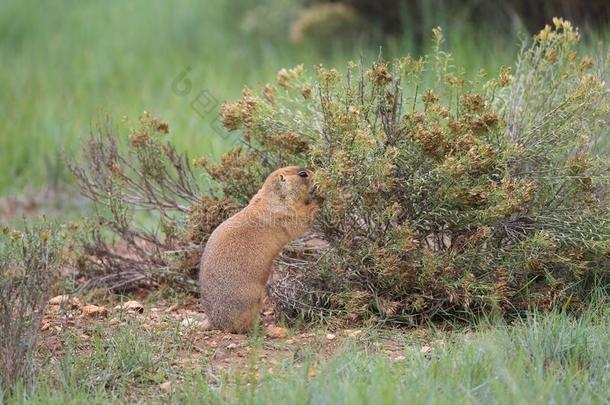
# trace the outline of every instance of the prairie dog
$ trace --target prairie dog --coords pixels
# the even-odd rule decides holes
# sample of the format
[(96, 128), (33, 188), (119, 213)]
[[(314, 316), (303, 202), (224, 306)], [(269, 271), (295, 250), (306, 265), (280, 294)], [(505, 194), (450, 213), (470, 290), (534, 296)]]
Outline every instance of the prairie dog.
[(212, 327), (235, 333), (244, 333), (250, 330), (258, 316), (265, 292), (267, 282), (271, 273), (273, 260), (286, 244), (302, 236), (309, 230), (321, 203), (321, 198), (316, 195), (316, 185), (314, 181), (314, 173), (308, 169), (292, 166), (279, 169), (269, 175), (261, 188), (245, 208), (225, 221), (214, 230), (208, 240), (201, 259), (199, 278), (203, 308), (209, 319)]

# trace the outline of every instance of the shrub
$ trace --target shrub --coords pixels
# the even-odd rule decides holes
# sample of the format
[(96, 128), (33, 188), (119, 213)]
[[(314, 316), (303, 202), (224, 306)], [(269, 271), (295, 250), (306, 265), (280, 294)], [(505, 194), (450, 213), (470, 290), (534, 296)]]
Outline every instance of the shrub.
[[(334, 313), (353, 320), (376, 319), (403, 322), (440, 315), (450, 317), (497, 308), (507, 311), (558, 305), (577, 306), (594, 277), (607, 277), (610, 236), (608, 201), (608, 161), (596, 155), (598, 137), (607, 133), (609, 112), (606, 55), (596, 60), (577, 54), (579, 35), (566, 20), (554, 19), (554, 27), (547, 26), (522, 51), (514, 72), (505, 67), (497, 78), (488, 78), (485, 72), (469, 80), (451, 62), (451, 55), (441, 50), (442, 32), (435, 29), (436, 52), (416, 60), (408, 57), (390, 62), (379, 60), (369, 69), (350, 63), (343, 77), (336, 70), (318, 67), (314, 80), (304, 76), (300, 68), (279, 72), (277, 96), (257, 98), (247, 89), (241, 101), (225, 104), (223, 119), (228, 129), (241, 129), (252, 153), (261, 153), (279, 165), (288, 162), (306, 162), (315, 169), (327, 199), (319, 219), (319, 233), (331, 246), (303, 272), (284, 265), (282, 282), (271, 290), (276, 301), (288, 316)], [(291, 135), (290, 146), (304, 144), (298, 151), (289, 151), (279, 139)]]
[(18, 382), (27, 383), (32, 374), (33, 358), (46, 303), (48, 298), (49, 286), (58, 265), (59, 240), (56, 229), (46, 224), (26, 228), (23, 232), (5, 228), (0, 230), (0, 398)]
[[(440, 316), (449, 317), (496, 309), (509, 313), (531, 307), (550, 308), (559, 304), (577, 308), (595, 278), (608, 278), (610, 246), (608, 195), (608, 165), (597, 142), (608, 126), (607, 55), (594, 59), (578, 54), (578, 32), (567, 22), (557, 18), (522, 49), (515, 69), (503, 68), (498, 77), (490, 78), (483, 70), (476, 78), (467, 78), (442, 48), (442, 30), (434, 30), (435, 52), (418, 59), (407, 57), (392, 61), (377, 60), (370, 68), (350, 62), (344, 73), (320, 66), (311, 78), (301, 66), (278, 72), (275, 85), (269, 84), (258, 95), (246, 87), (240, 100), (225, 103), (221, 119), (228, 130), (241, 131), (243, 144), (226, 154), (217, 165), (201, 158), (195, 165), (202, 169), (210, 188), (201, 197), (194, 185), (187, 194), (162, 186), (165, 180), (195, 182), (186, 158), (177, 159), (171, 147), (157, 133), (155, 121), (131, 133), (128, 156), (89, 149), (85, 155), (91, 169), (76, 172), (87, 193), (106, 202), (112, 215), (106, 223), (130, 245), (137, 256), (122, 256), (137, 263), (181, 251), (183, 268), (194, 268), (203, 243), (216, 224), (247, 202), (271, 170), (289, 164), (312, 166), (327, 197), (314, 233), (326, 243), (294, 243), (278, 261), (279, 281), (271, 287), (271, 295), (286, 317), (327, 317), (348, 321), (380, 320), (403, 323)], [(161, 229), (173, 223), (164, 239), (133, 233), (126, 215), (143, 198), (147, 208), (160, 207)], [(99, 264), (118, 256), (111, 248), (104, 253), (89, 251)], [(158, 253), (143, 259), (141, 242), (152, 243)], [(100, 150), (116, 151), (112, 135)], [(167, 257), (155, 264), (156, 268), (173, 268)], [(195, 203), (191, 208), (168, 202), (175, 199)], [(184, 215), (166, 216), (167, 209)]]
[[(193, 287), (192, 275), (200, 255), (199, 245), (205, 240), (198, 236), (198, 230), (203, 227), (202, 232), (209, 232), (220, 223), (223, 210), (228, 209), (210, 195), (203, 196), (186, 157), (177, 153), (168, 141), (169, 125), (145, 112), (134, 127), (129, 130), (127, 146), (118, 138), (111, 122), (107, 120), (96, 127), (83, 149), (83, 162), (72, 162), (68, 166), (79, 182), (81, 193), (94, 202), (99, 210), (95, 220), (85, 223), (79, 241), (81, 254), (77, 261), (77, 266), (82, 269), (86, 268), (91, 280), (91, 287), (98, 285), (118, 290), (131, 288), (139, 283), (159, 282), (171, 279), (174, 284), (186, 288)], [(151, 212), (157, 225), (155, 230), (145, 226), (148, 221), (140, 221), (136, 213)], [(192, 227), (187, 231), (185, 217), (192, 215)], [(117, 237), (109, 239), (108, 233)], [(206, 221), (213, 222), (206, 227)]]

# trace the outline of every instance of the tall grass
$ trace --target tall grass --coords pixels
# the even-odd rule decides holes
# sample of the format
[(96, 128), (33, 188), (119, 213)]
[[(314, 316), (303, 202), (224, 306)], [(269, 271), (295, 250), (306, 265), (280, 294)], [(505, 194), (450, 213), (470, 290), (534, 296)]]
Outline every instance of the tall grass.
[(320, 367), (315, 378), (309, 379), (304, 372), (287, 371), (286, 377), (266, 377), (261, 384), (250, 390), (239, 386), (228, 386), (219, 392), (207, 389), (208, 397), (202, 396), (199, 386), (186, 394), (191, 403), (202, 397), (218, 403), (229, 397), (231, 403), (268, 403), (277, 401), (287, 403), (351, 404), (364, 403), (390, 404), (397, 403), (438, 404), (469, 404), (473, 403), (522, 404), (544, 403), (569, 404), (606, 403), (610, 397), (608, 361), (609, 335), (607, 329), (586, 319), (576, 320), (554, 314), (548, 317), (534, 316), (513, 328), (504, 326), (464, 337), (426, 356), (417, 350), (406, 350), (404, 360), (393, 362), (385, 358), (347, 351)]
[[(172, 4), (158, 0), (148, 1), (71, 2), (66, 0), (50, 3), (31, 0), (5, 0), (0, 5), (0, 135), (0, 193), (17, 191), (26, 184), (36, 184), (65, 177), (60, 149), (73, 150), (99, 114), (108, 113), (117, 119), (124, 115), (136, 117), (144, 110), (152, 111), (169, 121), (178, 146), (192, 155), (217, 155), (227, 147), (225, 137), (211, 128), (223, 99), (234, 99), (244, 84), (253, 86), (272, 79), (279, 68), (298, 64), (313, 65), (320, 63), (343, 66), (346, 59), (373, 58), (379, 51), (378, 44), (353, 43), (346, 46), (330, 41), (322, 47), (311, 43), (291, 44), (282, 32), (270, 38), (247, 34), (240, 27), (244, 11), (254, 7), (250, 1), (190, 0)], [(492, 72), (510, 61), (516, 50), (517, 38), (502, 39), (481, 27), (456, 24), (447, 31), (457, 64), (488, 67)], [(417, 52), (412, 35), (388, 40), (383, 51), (390, 54)], [(187, 69), (191, 88), (187, 95), (180, 95), (173, 86), (175, 79)], [(202, 102), (213, 100), (198, 112), (191, 104), (200, 96)]]
[[(339, 354), (327, 360), (308, 346), (300, 347), (300, 354), (284, 360), (274, 371), (262, 365), (255, 370), (260, 342), (252, 341), (252, 367), (221, 373), (210, 366), (211, 354), (202, 356), (195, 367), (175, 368), (181, 361), (176, 357), (185, 354), (177, 349), (183, 337), (170, 331), (142, 331), (140, 323), (131, 323), (106, 336), (103, 326), (93, 330), (89, 349), (79, 353), (76, 342), (68, 343), (65, 357), (52, 361), (44, 369), (33, 391), (19, 393), (6, 403), (94, 403), (140, 401), (144, 403), (158, 401), (177, 403), (289, 403), (296, 404), (423, 403), (427, 404), (508, 403), (603, 404), (610, 400), (610, 314), (600, 306), (577, 318), (558, 312), (543, 315), (533, 314), (510, 325), (493, 321), (481, 325), (473, 331), (438, 333), (432, 350), (421, 350), (408, 333), (404, 335), (404, 350), (389, 357), (376, 351), (362, 350), (362, 344), (348, 343)], [(163, 381), (173, 381), (171, 392), (161, 392), (157, 385)]]

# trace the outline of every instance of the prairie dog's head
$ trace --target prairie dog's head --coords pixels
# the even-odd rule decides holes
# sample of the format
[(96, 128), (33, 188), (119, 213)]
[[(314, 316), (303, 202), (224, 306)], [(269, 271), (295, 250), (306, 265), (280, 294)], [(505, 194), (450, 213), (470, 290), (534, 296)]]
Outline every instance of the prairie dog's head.
[(264, 190), (280, 200), (289, 201), (293, 204), (301, 203), (307, 205), (313, 202), (320, 203), (321, 199), (316, 193), (317, 189), (317, 185), (315, 181), (315, 174), (309, 169), (296, 166), (289, 166), (277, 170), (270, 174), (263, 185)]

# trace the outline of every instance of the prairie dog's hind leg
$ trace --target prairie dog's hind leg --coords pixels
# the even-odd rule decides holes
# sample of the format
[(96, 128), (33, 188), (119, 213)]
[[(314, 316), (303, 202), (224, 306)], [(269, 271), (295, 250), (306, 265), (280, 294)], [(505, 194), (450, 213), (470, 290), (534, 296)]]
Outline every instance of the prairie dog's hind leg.
[(255, 300), (250, 300), (247, 302), (243, 302), (240, 313), (235, 317), (232, 330), (236, 333), (244, 333), (249, 332), (254, 328), (255, 323), (258, 319), (259, 312), (262, 306), (262, 298), (259, 298)]

